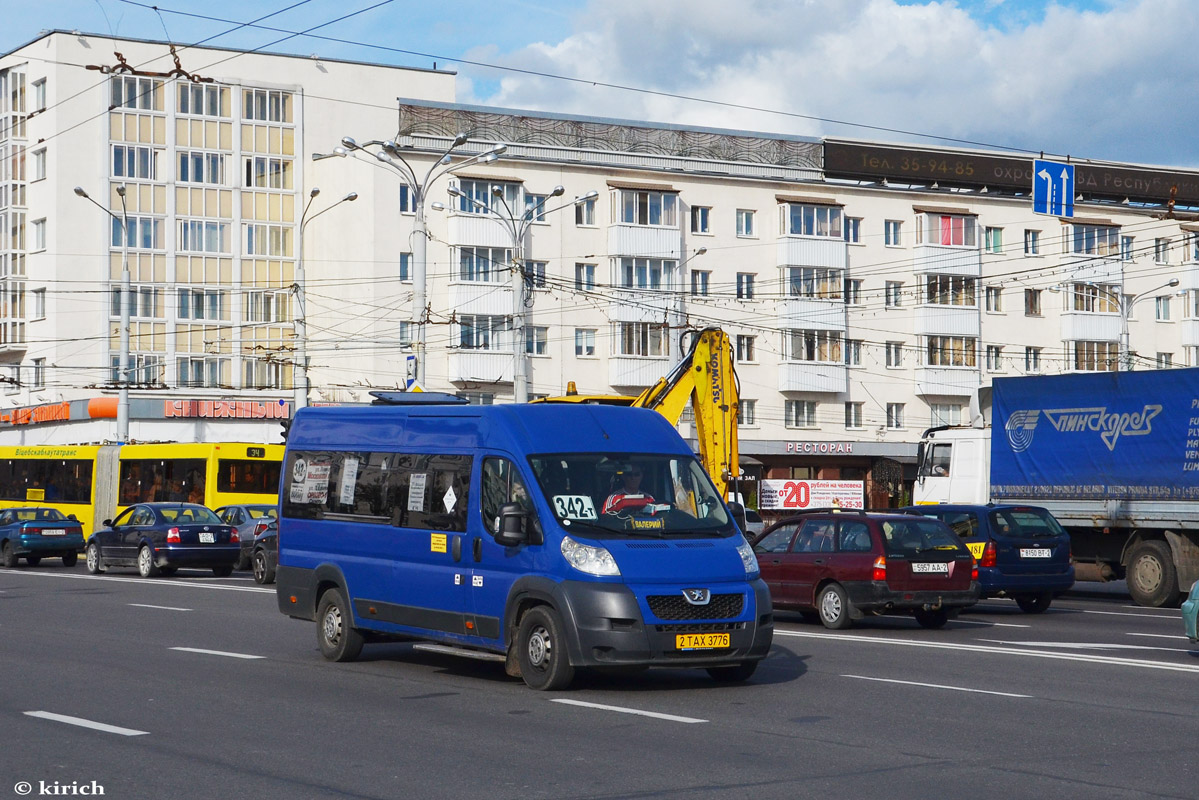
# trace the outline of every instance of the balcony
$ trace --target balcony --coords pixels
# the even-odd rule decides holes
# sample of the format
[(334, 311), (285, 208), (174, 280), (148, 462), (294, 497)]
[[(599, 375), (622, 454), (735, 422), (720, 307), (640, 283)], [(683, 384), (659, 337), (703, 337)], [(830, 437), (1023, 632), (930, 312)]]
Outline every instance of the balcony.
[(980, 337), (980, 315), (977, 307), (952, 306), (933, 304), (922, 304), (916, 308), (915, 321), (915, 331), (918, 335), (961, 336), (976, 338)]
[(452, 350), (449, 355), (449, 381), (454, 382), (479, 382), (488, 384), (503, 383), (513, 383), (513, 354), (510, 348), (505, 351), (501, 349), (481, 350)]
[(496, 217), (488, 215), (478, 215), (463, 213), (454, 213), (448, 219), (448, 231), (449, 243), (454, 246), (478, 246), (512, 248), (512, 238), (507, 229)]
[(500, 283), (494, 282), (483, 283), (467, 282), (454, 282), (449, 285), (450, 306), (455, 312), (464, 314), (501, 315), (512, 315), (513, 305), (511, 284), (507, 282)]
[(918, 396), (970, 396), (980, 385), (980, 375), (977, 368), (967, 367), (917, 367), (914, 372), (916, 385), (915, 392)]
[(1066, 312), (1061, 315), (1061, 339), (1068, 341), (1106, 341), (1115, 342), (1119, 341), (1121, 330), (1119, 313)]
[(777, 244), (777, 265), (782, 266), (807, 266), (846, 269), (848, 264), (848, 246), (843, 240), (824, 237), (806, 237), (785, 235), (780, 237)]
[(672, 359), (625, 356), (612, 356), (609, 360), (609, 384), (614, 387), (635, 387), (644, 388), (652, 385), (668, 373), (675, 363)]
[(778, 324), (781, 329), (801, 329), (846, 331), (846, 305), (840, 300), (827, 300), (799, 297), (782, 299), (777, 303)]
[(682, 245), (680, 228), (674, 227), (655, 227), (621, 224), (615, 224), (608, 227), (608, 254), (614, 256), (624, 256), (654, 258), (679, 259)]
[(637, 322), (662, 323), (666, 314), (678, 311), (677, 298), (668, 291), (662, 290), (611, 289), (609, 293), (611, 297), (609, 309), (609, 318), (614, 322)]
[(914, 248), (913, 261), (913, 269), (917, 274), (929, 273), (977, 277), (981, 276), (981, 252), (975, 248), (952, 247), (937, 245), (918, 245)]
[(784, 361), (780, 363), (778, 374), (778, 390), (782, 392), (814, 392), (843, 393), (847, 391), (847, 368), (842, 364), (819, 362), (806, 362)]

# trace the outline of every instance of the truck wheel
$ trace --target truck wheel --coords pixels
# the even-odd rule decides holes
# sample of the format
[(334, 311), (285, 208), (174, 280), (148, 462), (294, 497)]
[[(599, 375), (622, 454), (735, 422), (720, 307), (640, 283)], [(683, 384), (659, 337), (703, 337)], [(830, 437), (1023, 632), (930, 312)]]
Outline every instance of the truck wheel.
[(1172, 607), (1176, 605), (1180, 594), (1176, 572), (1168, 545), (1164, 541), (1153, 540), (1143, 542), (1134, 549), (1130, 558), (1126, 575), (1127, 585), (1132, 599), (1139, 605), (1149, 607)]
[(817, 607), (820, 619), (826, 628), (837, 630), (848, 628), (851, 622), (849, 601), (844, 590), (839, 584), (831, 583), (822, 589), (817, 599)]
[(521, 620), (515, 641), (522, 679), (532, 689), (550, 691), (564, 689), (571, 683), (575, 671), (569, 661), (562, 624), (556, 612), (547, 606), (538, 606), (529, 610)]
[(1052, 600), (1052, 592), (1042, 592), (1033, 594), (1017, 595), (1015, 600), (1020, 609), (1026, 613), (1035, 614), (1043, 613), (1050, 605)]
[(327, 660), (341, 662), (355, 660), (361, 652), (364, 642), (362, 634), (353, 627), (352, 613), (340, 590), (332, 588), (325, 591), (320, 600), (317, 617), (317, 625), (318, 643), (322, 654)]

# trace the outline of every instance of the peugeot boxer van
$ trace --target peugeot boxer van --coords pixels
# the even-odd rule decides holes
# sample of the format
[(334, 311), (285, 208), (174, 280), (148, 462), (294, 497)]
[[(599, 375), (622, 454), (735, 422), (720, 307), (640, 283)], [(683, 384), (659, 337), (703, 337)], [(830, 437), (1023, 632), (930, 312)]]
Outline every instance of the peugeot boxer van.
[(322, 655), (335, 662), (356, 659), (365, 641), (419, 638), (419, 648), (498, 661), (535, 690), (566, 688), (578, 667), (703, 668), (717, 681), (745, 681), (771, 647), (773, 628), (770, 593), (759, 577), (757, 559), (690, 448), (662, 416), (649, 410), (607, 406), (549, 404), (472, 406), (453, 396), (416, 393), (377, 393), (376, 405), (300, 409), (290, 427), (281, 479), (277, 582), (279, 610), (292, 617), (314, 622)]

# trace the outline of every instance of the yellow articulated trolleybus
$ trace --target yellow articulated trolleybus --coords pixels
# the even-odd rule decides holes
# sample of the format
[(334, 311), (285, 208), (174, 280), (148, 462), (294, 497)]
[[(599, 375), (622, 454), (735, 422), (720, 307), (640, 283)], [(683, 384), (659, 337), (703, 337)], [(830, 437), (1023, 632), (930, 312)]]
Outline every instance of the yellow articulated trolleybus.
[(233, 443), (156, 443), (152, 444), (0, 447), (0, 508), (29, 506), (52, 507), (81, 521), (85, 538), (128, 505), (140, 502), (171, 501), (200, 503), (210, 508), (239, 503), (276, 503), (284, 446), (276, 444)]

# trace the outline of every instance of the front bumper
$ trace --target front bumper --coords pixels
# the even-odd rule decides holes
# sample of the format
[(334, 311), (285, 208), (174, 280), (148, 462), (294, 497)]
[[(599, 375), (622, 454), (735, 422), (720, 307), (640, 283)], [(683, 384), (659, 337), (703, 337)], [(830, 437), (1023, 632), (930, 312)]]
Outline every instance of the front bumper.
[(892, 589), (883, 581), (863, 581), (842, 583), (854, 608), (862, 612), (910, 611), (922, 609), (960, 609), (974, 605), (980, 599), (981, 591), (979, 582), (972, 582), (969, 589), (940, 591), (935, 590), (901, 591)]
[(235, 565), (240, 557), (240, 545), (236, 544), (223, 545), (215, 544), (212, 545), (183, 546), (175, 545), (161, 545), (153, 549), (155, 565), (159, 567), (188, 567), (209, 568)]

